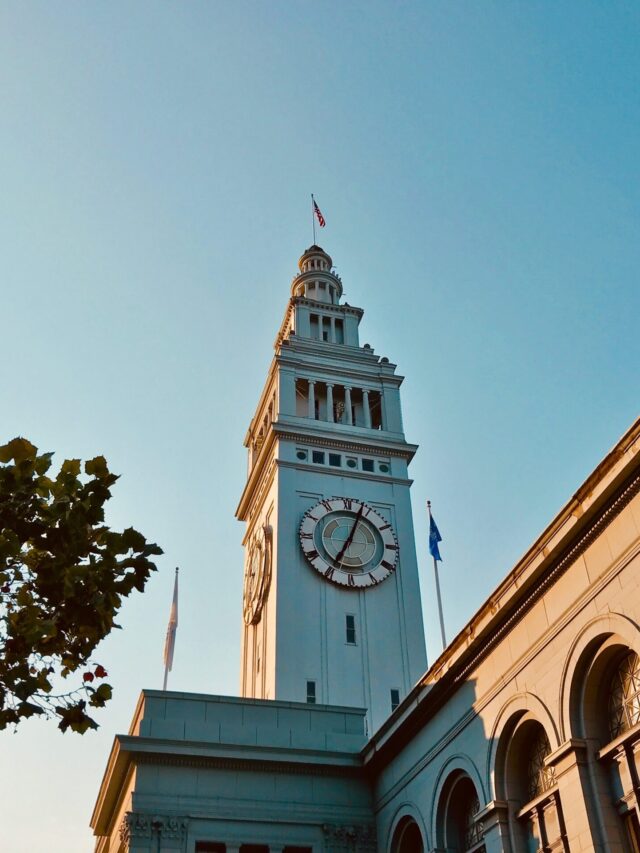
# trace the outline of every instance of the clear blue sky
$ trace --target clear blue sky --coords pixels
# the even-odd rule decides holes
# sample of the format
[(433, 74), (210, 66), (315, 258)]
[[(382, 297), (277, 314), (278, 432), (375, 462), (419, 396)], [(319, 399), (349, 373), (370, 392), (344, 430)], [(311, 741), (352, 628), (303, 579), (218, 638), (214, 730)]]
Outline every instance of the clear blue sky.
[(37, 721), (0, 736), (3, 850), (78, 853), (92, 849), (88, 821), (113, 735), (126, 729), (141, 686), (159, 687), (174, 565), (181, 565), (180, 623), (171, 688), (234, 694), (238, 685), (242, 569), (241, 528), (233, 517), (246, 469), (242, 440), (263, 383), (299, 254), (312, 241), (308, 194), (314, 191), (328, 223), (320, 238), (343, 277), (347, 301), (365, 308), (361, 339), (397, 363), (402, 374), (406, 435), (421, 446), (412, 470), (429, 657), (440, 649), (423, 510), (429, 496), (443, 537), (442, 583), (448, 632), (457, 632), (639, 412), (639, 298), (640, 5), (630, 2), (253, 2), (2, 2), (0, 8), (0, 266), (2, 289), (2, 430), (5, 439), (21, 433), (61, 459), (103, 453), (122, 477), (114, 492), (110, 519), (115, 526), (135, 524), (167, 553), (145, 594), (126, 603), (122, 631), (107, 640), (98, 656), (110, 672), (116, 698), (100, 716), (101, 730), (81, 738)]

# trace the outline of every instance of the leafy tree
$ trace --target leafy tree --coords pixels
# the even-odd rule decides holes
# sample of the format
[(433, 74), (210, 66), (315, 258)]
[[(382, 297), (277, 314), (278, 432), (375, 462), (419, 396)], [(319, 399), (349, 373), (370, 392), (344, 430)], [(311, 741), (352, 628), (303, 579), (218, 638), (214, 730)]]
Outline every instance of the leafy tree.
[(65, 460), (56, 476), (49, 476), (53, 453), (38, 454), (36, 447), (24, 438), (16, 438), (0, 448), (0, 730), (35, 714), (59, 718), (59, 729), (82, 733), (98, 726), (89, 713), (105, 705), (113, 693), (104, 668), (90, 658), (99, 642), (116, 626), (114, 619), (123, 601), (135, 588), (142, 593), (151, 572), (157, 568), (149, 558), (163, 552), (132, 527), (117, 533), (104, 524), (104, 506), (118, 477), (110, 472), (102, 455), (85, 462), (82, 477), (80, 459)]

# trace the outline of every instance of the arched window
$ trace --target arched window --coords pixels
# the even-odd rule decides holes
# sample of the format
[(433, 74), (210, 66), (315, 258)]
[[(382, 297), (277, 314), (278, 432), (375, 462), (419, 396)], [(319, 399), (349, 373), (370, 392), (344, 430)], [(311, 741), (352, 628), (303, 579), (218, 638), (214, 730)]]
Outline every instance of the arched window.
[(476, 820), (481, 807), (476, 787), (470, 777), (462, 771), (456, 771), (449, 778), (443, 788), (439, 803), (437, 827), (438, 847), (445, 849), (451, 853), (466, 853), (466, 851), (484, 851), (484, 840), (482, 824)]
[(551, 788), (555, 783), (555, 776), (554, 769), (546, 766), (545, 759), (551, 752), (549, 740), (544, 729), (540, 725), (532, 736), (528, 746), (527, 765), (527, 778), (526, 783), (528, 799), (532, 800)]
[(616, 738), (640, 722), (640, 657), (634, 652), (629, 652), (620, 662), (612, 674), (609, 686), (608, 707), (609, 732), (611, 740)]
[(605, 711), (603, 706), (605, 701), (608, 730), (599, 753), (600, 761), (608, 768), (612, 787), (615, 793), (614, 805), (622, 820), (629, 847), (635, 853), (640, 852), (640, 822), (635, 808), (630, 804), (636, 770), (636, 752), (640, 743), (640, 734), (635, 729), (640, 721), (640, 658), (636, 652), (626, 649), (624, 654), (615, 656), (613, 665), (609, 664), (608, 677), (603, 678), (606, 689), (600, 707), (600, 713)]
[(568, 847), (561, 801), (553, 767), (549, 765), (548, 758), (552, 751), (547, 731), (530, 712), (523, 712), (504, 729), (500, 749), (502, 766), (496, 768), (502, 779), (501, 786), (508, 804), (511, 831), (515, 850), (549, 850), (568, 851)]
[(405, 817), (399, 823), (394, 833), (391, 849), (392, 853), (424, 853), (424, 844), (420, 830), (415, 820), (409, 817)]

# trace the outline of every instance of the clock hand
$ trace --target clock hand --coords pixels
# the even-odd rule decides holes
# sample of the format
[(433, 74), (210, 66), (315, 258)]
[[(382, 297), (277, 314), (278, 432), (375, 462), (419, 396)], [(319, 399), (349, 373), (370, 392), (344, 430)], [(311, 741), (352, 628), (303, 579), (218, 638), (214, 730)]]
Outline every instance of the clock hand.
[(364, 505), (361, 505), (355, 519), (354, 524), (342, 548), (336, 557), (334, 558), (334, 562), (337, 563), (340, 569), (342, 566), (342, 561), (347, 550), (351, 544), (357, 527), (363, 513)]

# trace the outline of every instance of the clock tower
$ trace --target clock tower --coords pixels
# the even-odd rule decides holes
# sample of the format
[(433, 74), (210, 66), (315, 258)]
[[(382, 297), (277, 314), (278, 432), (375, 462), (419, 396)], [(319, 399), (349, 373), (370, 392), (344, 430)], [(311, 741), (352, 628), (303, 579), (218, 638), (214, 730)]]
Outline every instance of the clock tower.
[(379, 358), (368, 344), (359, 344), (359, 324), (364, 311), (342, 301), (343, 286), (327, 252), (314, 244), (301, 256), (263, 392), (245, 438), (248, 455), (248, 477), (236, 514), (246, 524), (241, 675), (241, 696), (368, 708), (369, 732), (375, 731), (427, 669), (410, 496), (409, 464), (417, 448), (404, 440), (399, 391), (402, 380), (388, 358)]

